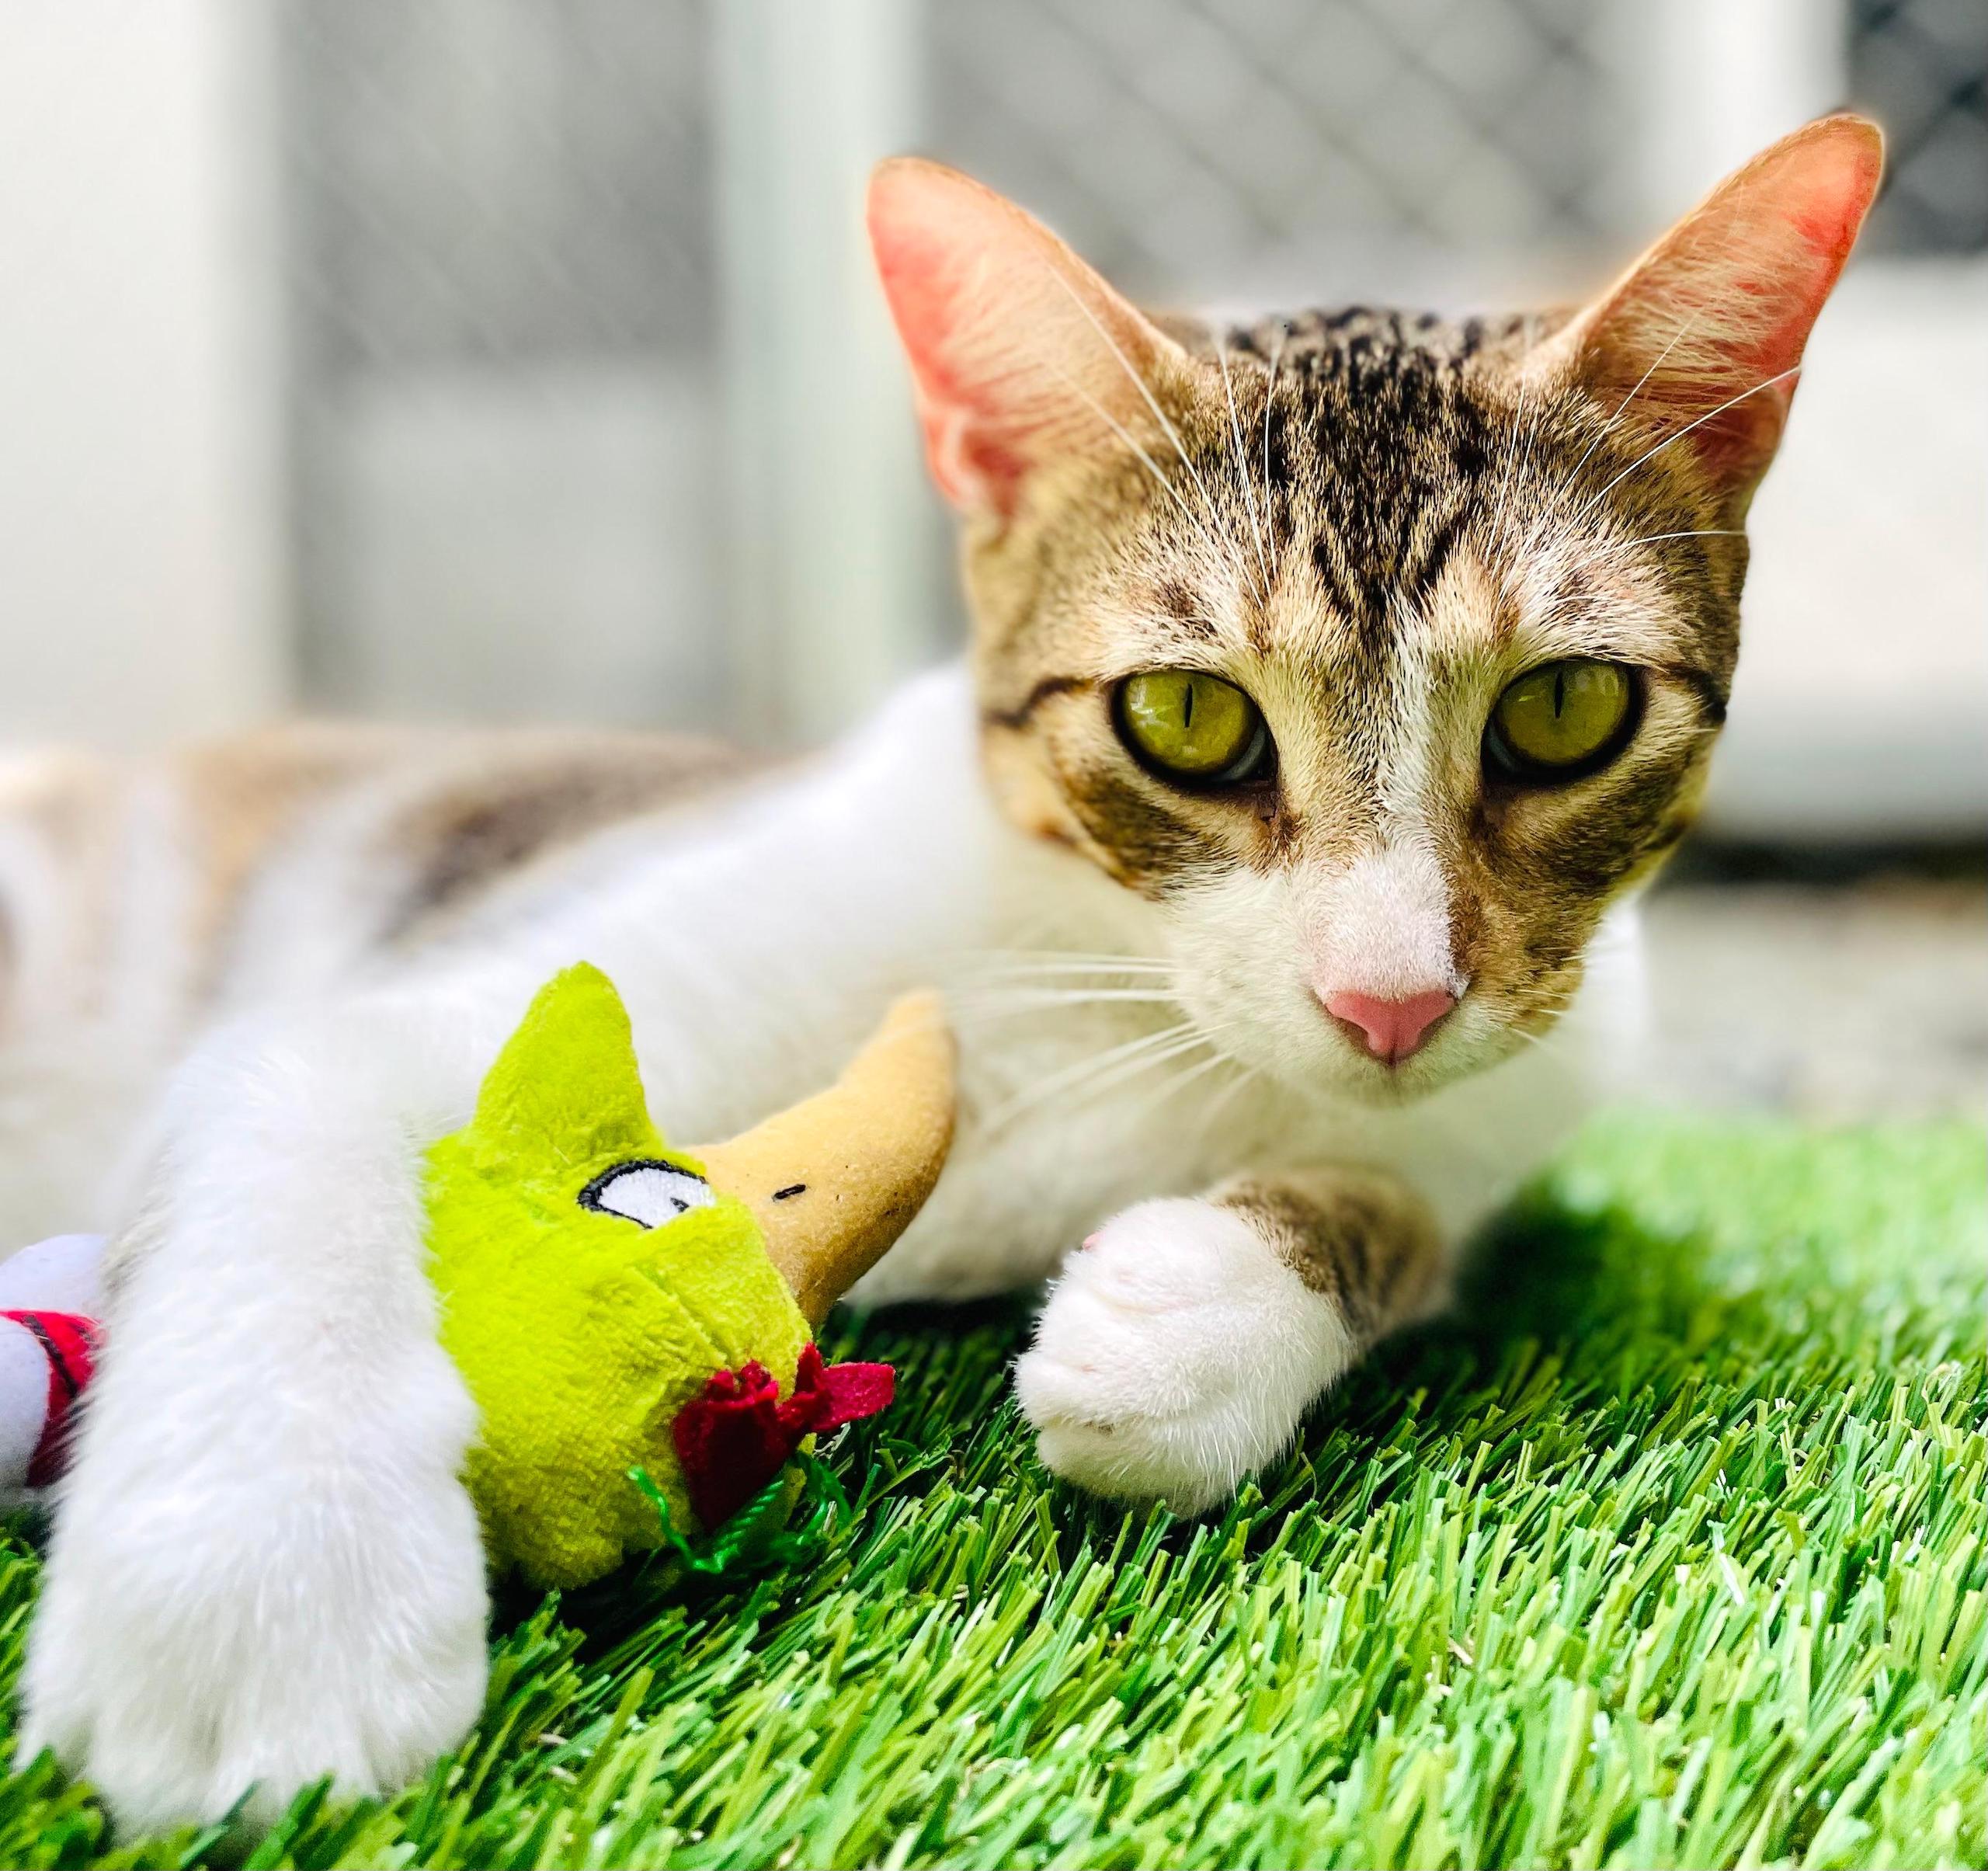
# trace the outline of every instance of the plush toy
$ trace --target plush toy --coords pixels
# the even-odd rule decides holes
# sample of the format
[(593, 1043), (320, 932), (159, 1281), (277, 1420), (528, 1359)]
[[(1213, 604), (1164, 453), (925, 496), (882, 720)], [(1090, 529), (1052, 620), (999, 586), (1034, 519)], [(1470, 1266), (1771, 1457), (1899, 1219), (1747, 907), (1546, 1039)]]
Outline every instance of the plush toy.
[(52, 1238), (20, 1250), (0, 1264), (0, 1491), (9, 1495), (44, 1486), (59, 1473), (75, 1404), (92, 1372), (102, 1297), (102, 1236), (74, 1233)]
[[(605, 975), (581, 965), (543, 988), (485, 1079), (472, 1121), (429, 1150), (425, 1205), (441, 1337), (477, 1405), (481, 1427), (464, 1471), (494, 1563), (546, 1586), (588, 1582), (671, 1533), (712, 1532), (773, 1487), (809, 1438), (882, 1409), (892, 1393), (888, 1366), (825, 1364), (811, 1335), (832, 1304), (904, 1229), (937, 1178), (953, 1127), (952, 1049), (934, 996), (902, 1000), (834, 1087), (728, 1143), (694, 1152), (672, 1149), (649, 1120), (624, 1005)], [(95, 1241), (73, 1236), (23, 1251), (1, 1268), (0, 1369), (0, 1482), (35, 1487), (50, 1478), (95, 1350)]]

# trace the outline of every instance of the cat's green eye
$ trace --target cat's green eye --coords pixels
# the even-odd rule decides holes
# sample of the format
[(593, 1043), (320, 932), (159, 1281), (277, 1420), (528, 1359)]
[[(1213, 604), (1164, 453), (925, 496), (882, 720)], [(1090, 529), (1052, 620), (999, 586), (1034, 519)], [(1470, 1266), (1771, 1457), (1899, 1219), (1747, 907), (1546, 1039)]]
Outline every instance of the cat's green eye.
[(1133, 675), (1117, 691), (1116, 711), (1119, 732), (1138, 759), (1168, 777), (1201, 785), (1239, 784), (1261, 777), (1270, 770), (1272, 751), (1270, 737), (1260, 709), (1241, 689), (1218, 676), (1197, 670), (1160, 670)]
[(1522, 675), (1503, 689), (1493, 708), (1484, 740), (1488, 761), (1510, 777), (1538, 782), (1569, 779), (1592, 770), (1620, 751), (1632, 729), (1637, 692), (1631, 671), (1616, 663), (1582, 658), (1545, 664)]

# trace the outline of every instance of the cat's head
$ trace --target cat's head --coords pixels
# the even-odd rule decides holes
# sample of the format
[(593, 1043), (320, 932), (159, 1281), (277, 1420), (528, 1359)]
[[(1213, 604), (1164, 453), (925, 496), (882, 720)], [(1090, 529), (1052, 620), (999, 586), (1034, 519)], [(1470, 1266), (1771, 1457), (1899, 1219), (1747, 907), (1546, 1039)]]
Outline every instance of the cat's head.
[(1747, 503), (1779, 440), (1809, 328), (1843, 267), (1879, 183), (1882, 140), (1868, 122), (1842, 116), (1809, 125), (1736, 173), (1582, 311), (1462, 322), (1364, 309), (1211, 325), (1142, 314), (1020, 208), (954, 172), (912, 159), (879, 169), (869, 206), (878, 266), (912, 365), (931, 472), (961, 515), (987, 766), (1005, 812), (1027, 830), (1062, 842), (1159, 908), (1183, 1004), (1234, 1055), (1295, 1080), (1386, 1100), (1429, 1089), (1509, 1053), (1550, 1025), (1580, 984), (1585, 950), (1611, 902), (1646, 878), (1691, 823), (1735, 669)]

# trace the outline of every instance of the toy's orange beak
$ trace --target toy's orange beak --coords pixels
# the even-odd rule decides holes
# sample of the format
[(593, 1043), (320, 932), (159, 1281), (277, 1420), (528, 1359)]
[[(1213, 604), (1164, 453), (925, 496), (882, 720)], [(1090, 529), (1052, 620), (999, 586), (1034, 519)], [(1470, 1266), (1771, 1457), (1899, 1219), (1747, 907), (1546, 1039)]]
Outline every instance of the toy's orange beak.
[(955, 1118), (954, 1045), (938, 994), (923, 991), (900, 998), (833, 1086), (727, 1142), (695, 1150), (714, 1188), (744, 1200), (759, 1222), (768, 1253), (812, 1327), (903, 1233), (933, 1188), (949, 1150)]

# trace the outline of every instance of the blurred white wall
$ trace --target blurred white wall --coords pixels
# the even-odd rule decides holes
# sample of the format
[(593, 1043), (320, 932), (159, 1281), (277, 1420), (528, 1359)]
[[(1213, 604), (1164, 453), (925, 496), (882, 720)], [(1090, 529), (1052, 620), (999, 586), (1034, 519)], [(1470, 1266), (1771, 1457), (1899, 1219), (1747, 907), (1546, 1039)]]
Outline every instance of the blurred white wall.
[(262, 88), (245, 15), (210, 0), (9, 0), (0, 29), (0, 743), (75, 736), (114, 746), (139, 746), (257, 717), (286, 699), (289, 642), (283, 599), (283, 478), (274, 421), (278, 391), (261, 130), (255, 115)]

